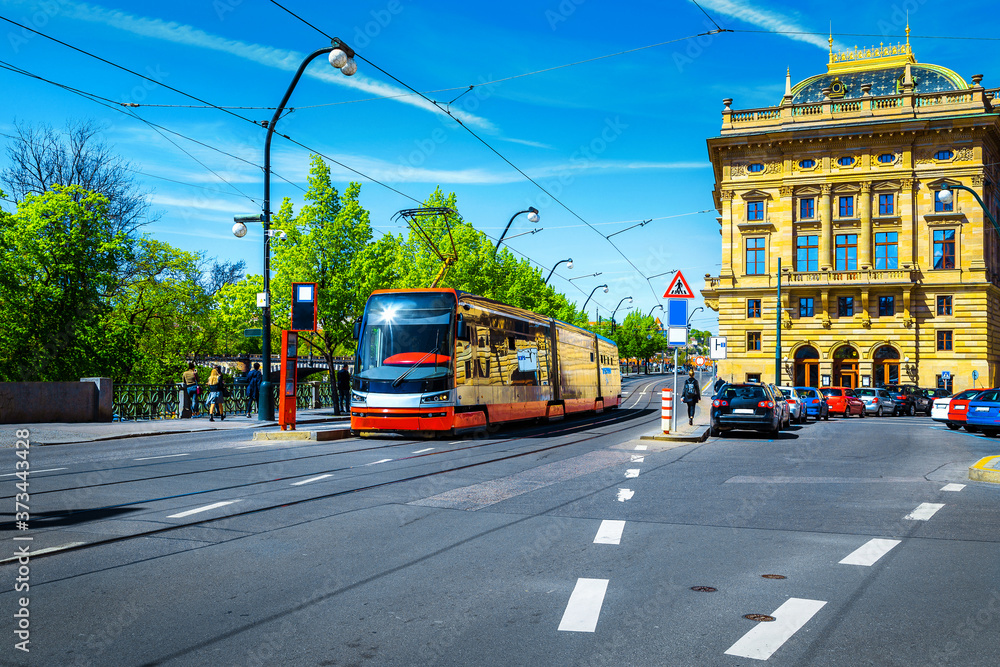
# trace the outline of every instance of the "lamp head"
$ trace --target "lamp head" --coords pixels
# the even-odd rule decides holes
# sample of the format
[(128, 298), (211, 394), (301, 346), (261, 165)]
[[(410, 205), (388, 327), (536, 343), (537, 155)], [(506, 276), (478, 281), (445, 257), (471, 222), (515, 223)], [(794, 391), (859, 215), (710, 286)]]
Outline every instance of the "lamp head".
[(628, 297), (628, 303), (631, 304), (633, 303), (633, 299), (630, 295), (630, 297)]
[(348, 54), (343, 50), (338, 48), (331, 51), (328, 56), (329, 61), (332, 66), (338, 69), (342, 69), (348, 61)]
[(567, 264), (567, 268), (569, 269), (573, 269), (574, 268), (574, 264), (572, 260), (570, 260)]
[(247, 232), (247, 228), (245, 224), (241, 222), (236, 222), (232, 228), (232, 232), (236, 238), (240, 238), (244, 237)]
[(357, 70), (357, 65), (353, 58), (348, 58), (347, 61), (341, 69), (340, 67), (342, 73), (346, 76), (351, 76), (355, 74)]
[(949, 189), (948, 185), (944, 184), (937, 194), (938, 200), (944, 204), (951, 204), (953, 200), (953, 193), (951, 189)]
[(533, 207), (529, 207), (528, 212), (529, 212), (527, 218), (531, 223), (537, 223), (540, 219), (538, 210)]
[(609, 289), (607, 285), (604, 285), (604, 293), (608, 293)]

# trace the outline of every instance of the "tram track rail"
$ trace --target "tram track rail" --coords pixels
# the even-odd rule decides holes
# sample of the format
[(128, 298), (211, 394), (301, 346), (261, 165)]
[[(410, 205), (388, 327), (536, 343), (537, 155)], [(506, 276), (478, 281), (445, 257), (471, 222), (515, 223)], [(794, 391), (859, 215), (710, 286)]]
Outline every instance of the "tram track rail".
[[(33, 558), (87, 549), (170, 532), (304, 504), (414, 481), (563, 448), (607, 436), (604, 431), (569, 441), (512, 453), (479, 461), (313, 496), (283, 501), (265, 506), (238, 511), (229, 511), (223, 515), (159, 527), (125, 535), (116, 535), (83, 543), (75, 543), (33, 554)], [(46, 514), (46, 520), (82, 516), (150, 503), (255, 486), (362, 468), (372, 464), (363, 464), (333, 470), (313, 471), (303, 474), (232, 485), (149, 499), (138, 500), (98, 507)], [(186, 472), (134, 480), (120, 480), (113, 483), (132, 483), (207, 472), (232, 470), (244, 467), (269, 464), (397, 447), (408, 443), (398, 442), (390, 445), (336, 452), (208, 470)], [(623, 413), (609, 415), (598, 415), (595, 422), (574, 424), (571, 428), (554, 431), (550, 435), (557, 436), (564, 431), (589, 430), (627, 421), (637, 420), (634, 427), (658, 421), (660, 416), (644, 419)], [(392, 461), (406, 461), (444, 454), (450, 454), (493, 445), (523, 441), (535, 438), (537, 433), (504, 440), (493, 440), (469, 446), (401, 457)], [(629, 410), (647, 410), (656, 393), (649, 391), (643, 407), (638, 407), (639, 399)], [(62, 492), (91, 488), (86, 486), (40, 492), (36, 494)], [(643, 384), (645, 391), (666, 379), (656, 379)], [(0, 566), (15, 562), (16, 558), (0, 559)], [(273, 492), (269, 490), (256, 495)]]

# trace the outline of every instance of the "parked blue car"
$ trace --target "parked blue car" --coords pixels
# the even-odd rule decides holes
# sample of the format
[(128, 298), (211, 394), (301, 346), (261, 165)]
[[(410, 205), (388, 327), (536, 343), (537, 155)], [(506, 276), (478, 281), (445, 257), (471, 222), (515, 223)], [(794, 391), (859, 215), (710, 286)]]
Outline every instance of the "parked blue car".
[(996, 436), (1000, 431), (1000, 389), (992, 389), (983, 392), (969, 402), (966, 417), (966, 428), (970, 426), (979, 430), (989, 437)]
[(806, 417), (812, 417), (817, 420), (822, 419), (829, 420), (829, 407), (824, 396), (818, 389), (810, 387), (794, 387), (804, 404), (806, 409)]

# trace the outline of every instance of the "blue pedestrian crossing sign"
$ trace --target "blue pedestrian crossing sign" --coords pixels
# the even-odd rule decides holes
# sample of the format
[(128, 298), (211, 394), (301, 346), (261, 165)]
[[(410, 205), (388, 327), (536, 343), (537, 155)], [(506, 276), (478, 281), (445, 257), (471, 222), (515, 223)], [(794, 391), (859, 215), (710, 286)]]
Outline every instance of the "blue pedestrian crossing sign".
[(685, 299), (670, 299), (668, 302), (668, 327), (685, 327), (687, 324), (688, 310), (688, 301)]
[(947, 381), (951, 379), (951, 375), (950, 371), (942, 371), (941, 374), (941, 379), (945, 381)]

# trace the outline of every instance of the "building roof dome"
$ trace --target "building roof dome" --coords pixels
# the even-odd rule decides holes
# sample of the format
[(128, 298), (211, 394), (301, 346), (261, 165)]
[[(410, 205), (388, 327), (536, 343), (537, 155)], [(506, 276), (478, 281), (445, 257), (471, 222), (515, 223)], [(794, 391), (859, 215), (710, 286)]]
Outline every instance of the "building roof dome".
[(934, 65), (917, 63), (909, 43), (909, 27), (907, 26), (907, 42), (902, 44), (849, 50), (837, 53), (833, 51), (833, 40), (830, 36), (830, 58), (826, 73), (810, 77), (786, 89), (786, 101), (790, 95), (792, 104), (821, 103), (825, 98), (849, 100), (863, 97), (866, 93), (871, 96), (886, 96), (909, 92), (916, 94), (944, 92), (968, 89), (968, 85), (963, 78), (950, 69)]

